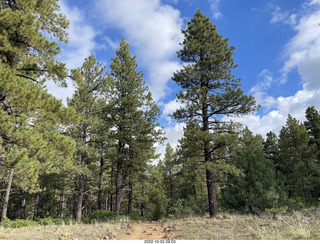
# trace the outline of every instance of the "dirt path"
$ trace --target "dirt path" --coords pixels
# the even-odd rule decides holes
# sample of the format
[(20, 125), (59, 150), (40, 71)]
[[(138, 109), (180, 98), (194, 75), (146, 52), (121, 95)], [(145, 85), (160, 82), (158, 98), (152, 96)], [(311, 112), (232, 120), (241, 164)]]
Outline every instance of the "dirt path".
[(126, 234), (119, 239), (124, 240), (170, 240), (174, 239), (173, 236), (174, 227), (170, 226), (166, 226), (162, 223), (158, 222), (153, 222), (155, 223), (133, 223)]

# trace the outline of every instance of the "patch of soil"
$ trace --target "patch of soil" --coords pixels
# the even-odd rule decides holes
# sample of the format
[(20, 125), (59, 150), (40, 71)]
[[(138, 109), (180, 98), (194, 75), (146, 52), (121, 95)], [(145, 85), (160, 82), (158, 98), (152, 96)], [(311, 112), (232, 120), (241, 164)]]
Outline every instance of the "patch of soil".
[(134, 223), (130, 226), (129, 227), (128, 232), (119, 239), (122, 240), (170, 240), (174, 239), (174, 235), (173, 230), (174, 232), (175, 228), (171, 226), (166, 226), (162, 223), (161, 222), (157, 222), (145, 223), (141, 222), (139, 223)]

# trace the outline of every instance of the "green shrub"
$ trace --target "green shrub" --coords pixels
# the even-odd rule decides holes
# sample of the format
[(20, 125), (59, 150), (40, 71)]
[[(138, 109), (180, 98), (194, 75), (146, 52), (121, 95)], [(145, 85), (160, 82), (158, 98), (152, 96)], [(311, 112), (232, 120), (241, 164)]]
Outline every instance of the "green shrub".
[(140, 220), (144, 221), (148, 220), (144, 217), (140, 217), (142, 216), (138, 214), (132, 214), (131, 216), (130, 214), (130, 219), (133, 221), (139, 221)]
[(113, 221), (117, 219), (118, 219), (118, 214), (114, 212), (105, 210), (98, 210), (94, 212), (87, 215), (82, 218), (82, 222), (86, 224), (89, 224), (93, 221), (91, 220), (95, 220), (99, 222), (106, 222)]
[(169, 210), (170, 213), (177, 218), (180, 218), (189, 217), (195, 214), (195, 212), (192, 206), (188, 206), (187, 201), (183, 199), (178, 199), (176, 202)]
[(64, 225), (68, 225), (75, 224), (76, 223), (75, 219), (68, 218), (64, 218), (62, 221), (62, 223), (66, 224)]
[(295, 197), (297, 198), (292, 198), (288, 199), (288, 207), (289, 211), (293, 211), (300, 210), (306, 207), (306, 203), (303, 201), (302, 200), (300, 197)]
[(48, 218), (40, 219), (37, 220), (38, 224), (41, 225), (60, 225), (62, 224), (62, 220), (57, 218), (49, 217)]
[(17, 228), (29, 226), (34, 226), (39, 224), (35, 221), (26, 219), (21, 219), (11, 220), (7, 218), (6, 217), (3, 221), (2, 219), (1, 226), (2, 226), (6, 228)]

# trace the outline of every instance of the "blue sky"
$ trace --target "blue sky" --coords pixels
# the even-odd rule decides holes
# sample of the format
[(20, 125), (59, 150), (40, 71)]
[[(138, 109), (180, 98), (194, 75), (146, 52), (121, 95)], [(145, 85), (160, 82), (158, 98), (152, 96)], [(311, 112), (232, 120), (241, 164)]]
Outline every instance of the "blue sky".
[[(177, 146), (177, 141), (183, 134), (183, 124), (176, 123), (167, 116), (180, 106), (174, 99), (180, 88), (171, 80), (172, 73), (183, 66), (176, 56), (176, 51), (180, 49), (179, 44), (183, 39), (181, 28), (185, 29), (187, 23), (198, 9), (210, 18), (212, 23), (217, 24), (217, 31), (224, 37), (229, 39), (229, 44), (236, 47), (234, 59), (239, 66), (232, 72), (238, 77), (242, 79), (242, 87), (246, 94), (254, 95), (258, 103), (262, 106), (258, 113), (236, 119), (249, 127), (254, 133), (258, 133), (264, 136), (268, 131), (273, 131), (277, 134), (285, 122), (289, 113), (302, 122), (305, 118), (305, 109), (309, 106), (314, 106), (320, 111), (320, 0), (166, 0), (97, 0), (93, 1), (75, 0), (60, 0), (61, 10), (70, 21), (69, 36), (69, 45), (63, 45), (58, 59), (66, 63), (69, 68), (80, 67), (86, 57), (92, 54), (96, 56), (99, 62), (107, 66), (107, 72), (109, 72), (110, 59), (113, 57), (121, 39), (125, 38), (130, 46), (131, 53), (137, 56), (138, 67), (144, 74), (144, 78), (163, 113), (160, 122), (164, 129), (168, 140), (173, 146)], [(48, 91), (63, 100), (72, 96), (74, 89), (71, 84), (66, 88), (57, 88), (52, 84), (48, 82)], [(158, 146), (158, 152), (163, 152), (164, 146)]]

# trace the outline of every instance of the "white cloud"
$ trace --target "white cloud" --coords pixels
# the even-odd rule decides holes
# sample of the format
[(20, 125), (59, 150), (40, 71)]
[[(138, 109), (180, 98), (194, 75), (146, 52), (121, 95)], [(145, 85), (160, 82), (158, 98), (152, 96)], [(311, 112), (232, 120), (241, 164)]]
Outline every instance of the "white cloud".
[[(320, 107), (320, 84), (319, 80), (320, 74), (320, 29), (319, 25), (320, 21), (320, 7), (314, 8), (315, 5), (320, 5), (320, 0), (313, 0), (311, 3), (304, 5), (310, 8), (305, 11), (303, 16), (295, 22), (291, 22), (291, 27), (297, 32), (288, 42), (284, 49), (283, 55), (284, 59), (284, 63), (281, 70), (281, 75), (280, 79), (274, 79), (271, 72), (264, 70), (258, 75), (258, 84), (251, 90), (254, 94), (258, 103), (262, 104), (262, 109), (272, 109), (267, 114), (261, 115), (250, 115), (234, 119), (243, 123), (249, 127), (253, 132), (265, 136), (267, 132), (271, 131), (278, 133), (285, 124), (288, 114), (290, 114), (301, 122), (305, 121), (305, 111), (308, 106), (315, 106), (319, 111)], [(279, 81), (285, 86), (284, 82), (287, 81), (288, 74), (296, 69), (301, 79), (302, 88), (291, 96), (275, 98), (267, 94), (266, 90), (272, 89), (272, 85)], [(289, 12), (282, 11), (276, 7), (270, 23), (277, 23), (288, 24), (288, 20), (284, 17), (290, 17)]]
[(171, 78), (172, 74), (180, 65), (171, 59), (176, 57), (176, 52), (179, 48), (179, 44), (184, 39), (181, 30), (183, 21), (178, 10), (168, 5), (163, 5), (160, 0), (139, 0), (135, 1), (127, 0), (97, 0), (97, 6), (100, 11), (104, 22), (115, 28), (119, 28), (123, 30), (126, 38), (129, 43), (137, 52), (136, 54), (142, 62), (142, 65), (145, 66), (150, 74), (151, 81), (148, 81), (153, 97), (156, 101), (162, 98), (165, 94), (167, 88), (166, 83)]
[(181, 30), (183, 21), (178, 10), (168, 5), (163, 5), (160, 0), (97, 0), (97, 6), (100, 11), (104, 22), (116, 28), (122, 29), (129, 44), (137, 50), (137, 56), (141, 59), (142, 63), (149, 70), (151, 80), (149, 84), (155, 100), (158, 100), (164, 96), (167, 88), (166, 83), (171, 78), (172, 74), (179, 66), (177, 62), (171, 60), (176, 54), (176, 52), (179, 48), (179, 44), (184, 39)]
[(150, 65), (149, 69), (151, 82), (149, 82), (149, 88), (153, 95), (153, 99), (157, 101), (166, 95), (166, 93), (169, 89), (166, 84), (168, 80), (170, 80), (173, 75), (174, 72), (182, 68), (181, 64), (175, 61), (168, 61), (162, 60), (157, 62), (155, 61), (150, 63)]
[[(67, 18), (70, 22), (70, 26), (68, 30), (69, 36), (69, 43), (66, 45), (64, 45), (58, 58), (60, 60), (66, 64), (68, 68), (76, 68), (81, 66), (85, 58), (92, 54), (93, 50), (96, 48), (96, 44), (94, 40), (96, 33), (92, 26), (88, 25), (86, 22), (84, 12), (75, 7), (70, 7), (66, 4), (64, 0), (60, 0), (59, 3), (61, 7), (61, 12), (66, 15)], [(55, 85), (51, 80), (46, 83), (49, 92), (60, 100), (61, 98), (66, 105), (66, 98), (72, 96), (75, 90), (70, 81), (68, 83), (68, 88), (60, 88)]]
[(270, 21), (270, 24), (276, 24), (278, 23), (287, 25), (292, 26), (296, 25), (297, 14), (291, 14), (289, 13), (291, 12), (282, 10), (280, 7), (272, 4), (268, 4), (266, 9), (270, 9), (272, 11), (271, 16), (272, 14), (272, 17)]
[(318, 5), (316, 4), (320, 5), (320, 0), (313, 0), (310, 2), (310, 6), (314, 5)]
[(105, 36), (103, 39), (106, 41), (109, 46), (110, 47), (115, 50), (115, 49), (119, 48), (119, 45), (120, 41), (113, 41), (109, 36)]
[(320, 87), (319, 77), (320, 77), (320, 33), (320, 9), (318, 8), (317, 10), (310, 14), (301, 18), (298, 23), (293, 29), (298, 33), (287, 43), (284, 54), (286, 58), (282, 71), (285, 76), (294, 69), (296, 68), (302, 79), (302, 83), (305, 84), (305, 89), (312, 90), (319, 89)]
[(177, 123), (172, 127), (167, 127), (164, 129), (165, 133), (165, 135), (167, 138), (167, 139), (163, 145), (158, 145), (156, 151), (156, 152), (161, 154), (160, 160), (164, 158), (166, 145), (168, 143), (174, 148), (176, 148), (178, 145), (178, 141), (182, 138), (184, 133), (183, 128), (184, 130), (185, 124), (183, 123)]
[(272, 83), (274, 83), (273, 75), (269, 70), (265, 69), (258, 74), (257, 86), (256, 84), (251, 90), (251, 92), (255, 93), (256, 92), (260, 92), (266, 90), (267, 90), (271, 87)]
[(285, 124), (288, 114), (290, 114), (301, 122), (305, 121), (305, 111), (307, 107), (315, 105), (319, 108), (320, 106), (320, 91), (311, 91), (301, 90), (292, 96), (286, 97), (278, 97), (274, 102), (276, 108), (270, 112), (264, 115), (260, 116), (256, 114), (254, 115), (250, 115), (237, 118), (233, 118), (233, 120), (240, 122), (248, 126), (248, 128), (257, 134), (264, 136), (270, 131), (272, 131), (278, 134), (280, 130)]
[(220, 0), (209, 0), (210, 8), (212, 12), (213, 16), (213, 18), (218, 19), (223, 17), (223, 15), (220, 11)]
[(87, 24), (86, 20), (85, 13), (76, 7), (69, 7), (65, 2), (60, 0), (59, 3), (61, 7), (61, 12), (66, 15), (67, 18), (70, 22), (70, 26), (68, 30), (69, 36), (69, 44), (63, 48), (61, 52), (60, 59), (67, 64), (68, 68), (75, 68), (81, 66), (85, 58), (92, 54), (93, 50), (97, 47), (95, 42), (96, 32), (93, 27)]
[(178, 99), (175, 99), (171, 101), (164, 105), (163, 113), (166, 117), (167, 116), (171, 114), (181, 107), (183, 107), (183, 104), (181, 104), (176, 100)]

